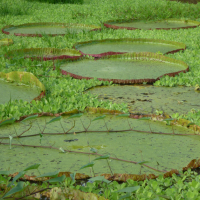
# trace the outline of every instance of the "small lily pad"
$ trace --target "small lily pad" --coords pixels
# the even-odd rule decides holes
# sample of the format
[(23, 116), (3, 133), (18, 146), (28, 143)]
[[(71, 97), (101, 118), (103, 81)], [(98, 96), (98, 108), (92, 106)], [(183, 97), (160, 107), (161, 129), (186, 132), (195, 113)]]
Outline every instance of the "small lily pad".
[(4, 56), (7, 58), (12, 58), (18, 56), (24, 56), (24, 58), (39, 59), (47, 60), (64, 59), (69, 59), (67, 58), (74, 60), (74, 59), (78, 59), (83, 56), (80, 52), (73, 49), (65, 49), (47, 48), (28, 48), (26, 49), (19, 49), (6, 52), (8, 53)]
[(0, 46), (8, 45), (13, 44), (13, 40), (12, 39), (4, 38), (5, 39), (1, 39), (0, 42)]
[(84, 55), (88, 54), (86, 55), (97, 57), (101, 57), (105, 55), (109, 55), (125, 53), (130, 52), (151, 52), (155, 53), (159, 51), (164, 54), (173, 53), (178, 52), (176, 51), (185, 50), (187, 46), (183, 43), (169, 41), (157, 39), (151, 39), (141, 38), (137, 39), (127, 38), (123, 38), (121, 39), (113, 39), (95, 40), (83, 42), (76, 43), (73, 47), (77, 50), (78, 50)]
[(99, 28), (101, 27), (92, 25), (76, 24), (58, 23), (44, 22), (42, 23), (28, 23), (15, 26), (16, 25), (9, 25), (2, 28), (2, 32), (6, 34), (9, 34), (17, 36), (28, 36), (33, 37), (35, 36), (42, 37), (43, 32), (44, 33), (48, 35), (54, 36), (61, 35), (63, 36), (69, 33), (73, 34), (85, 31), (91, 31), (101, 29)]
[(122, 19), (116, 20), (110, 20), (104, 23), (104, 26), (108, 27), (106, 28), (121, 29), (126, 29), (130, 30), (139, 29), (149, 30), (156, 29), (162, 29), (166, 30), (173, 29), (180, 29), (195, 28), (200, 25), (200, 22), (196, 21), (188, 20), (174, 19), (170, 18), (172, 19), (168, 19), (156, 21), (144, 21), (135, 19), (127, 20)]
[(66, 62), (61, 64), (60, 67), (62, 74), (67, 75), (68, 74), (74, 78), (81, 79), (91, 79), (95, 77), (99, 80), (106, 81), (112, 81), (117, 84), (133, 84), (146, 82), (147, 83), (152, 83), (159, 79), (165, 75), (174, 76), (182, 72), (187, 72), (189, 69), (188, 65), (182, 61), (177, 60), (161, 55), (149, 52), (142, 52), (138, 53), (128, 53), (124, 54), (112, 55), (105, 56), (95, 60), (94, 58), (82, 58), (78, 61)]

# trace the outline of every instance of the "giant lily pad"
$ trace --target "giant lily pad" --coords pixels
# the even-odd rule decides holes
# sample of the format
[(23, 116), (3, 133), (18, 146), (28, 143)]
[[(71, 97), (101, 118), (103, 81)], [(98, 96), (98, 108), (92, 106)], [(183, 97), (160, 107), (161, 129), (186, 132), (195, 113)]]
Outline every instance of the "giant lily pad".
[(39, 59), (47, 60), (64, 59), (68, 59), (68, 58), (72, 60), (75, 59), (77, 59), (83, 56), (80, 52), (73, 49), (65, 49), (47, 48), (29, 48), (25, 49), (21, 49), (9, 51), (7, 53), (5, 56), (7, 57), (5, 58), (12, 58), (16, 56), (24, 56), (24, 58)]
[(185, 87), (181, 86), (177, 87), (166, 87), (152, 86), (105, 86), (97, 87), (87, 90), (86, 93), (90, 92), (89, 93), (97, 95), (99, 99), (106, 101), (108, 100), (114, 103), (127, 103), (129, 107), (129, 113), (142, 113), (147, 114), (156, 113), (156, 110), (165, 113), (172, 115), (174, 113), (185, 114), (193, 108), (198, 109), (200, 108), (200, 92), (195, 91), (193, 87)]
[(200, 2), (200, 0), (167, 0), (170, 1), (175, 1), (183, 3), (196, 4), (199, 2)]
[(13, 44), (13, 40), (12, 39), (4, 38), (5, 39), (1, 39), (0, 42), (0, 46)]
[(148, 39), (144, 38), (134, 39), (128, 38), (125, 38), (121, 39), (113, 39), (95, 40), (83, 42), (75, 43), (74, 48), (78, 50), (83, 54), (87, 54), (91, 56), (98, 57), (100, 57), (104, 55), (109, 55), (118, 53), (137, 52), (151, 52), (155, 53), (159, 51), (164, 54), (173, 53), (177, 52), (181, 50), (185, 50), (187, 46), (183, 43), (169, 41), (156, 39)]
[(77, 33), (85, 31), (91, 31), (100, 29), (100, 27), (92, 25), (77, 24), (57, 23), (43, 22), (45, 23), (28, 23), (15, 26), (13, 25), (6, 26), (2, 28), (2, 32), (6, 34), (10, 34), (18, 36), (32, 36), (30, 37), (37, 36), (42, 37), (43, 32), (44, 33), (48, 35), (54, 36), (58, 35), (62, 35), (63, 36), (68, 33)]
[(145, 82), (148, 83), (152, 83), (159, 79), (165, 75), (174, 76), (181, 72), (185, 72), (189, 70), (187, 64), (182, 61), (177, 60), (161, 55), (149, 52), (143, 52), (139, 53), (129, 53), (117, 55), (110, 55), (102, 57), (99, 59), (95, 60), (91, 58), (83, 58), (77, 61), (70, 62), (66, 61), (66, 63), (60, 65), (61, 70), (62, 74), (69, 75), (75, 78), (80, 79), (91, 79), (95, 77), (99, 80), (108, 81), (113, 81), (113, 83), (122, 84), (130, 84), (141, 83)]
[[(45, 173), (47, 169), (50, 171), (60, 170), (61, 171), (69, 171), (73, 166), (73, 172), (90, 174), (90, 168), (79, 169), (84, 165), (100, 156), (93, 153), (96, 149), (98, 154), (111, 156), (113, 161), (108, 163), (114, 173), (140, 174), (141, 165), (135, 163), (143, 161), (148, 161), (147, 165), (155, 169), (168, 171), (172, 169), (177, 169), (179, 170), (193, 159), (197, 157), (200, 150), (199, 141), (199, 135), (192, 135), (193, 131), (179, 126), (173, 126), (173, 132), (171, 126), (166, 126), (166, 122), (158, 121), (132, 119), (127, 116), (123, 116), (119, 117), (114, 115), (84, 113), (82, 116), (71, 118), (64, 116), (57, 118), (45, 116), (34, 119), (31, 129), (24, 131), (29, 128), (29, 124), (33, 119), (26, 120), (24, 123), (15, 123), (11, 125), (0, 126), (0, 136), (1, 140), (0, 144), (1, 158), (1, 162), (0, 171), (9, 168), (11, 172), (19, 171), (33, 163), (41, 163), (40, 173)], [(96, 161), (93, 167), (96, 174), (103, 173), (110, 173), (109, 167), (105, 159), (101, 159)], [(159, 172), (146, 167), (143, 167), (141, 173), (152, 174), (159, 174)], [(16, 134), (12, 130), (14, 124), (16, 132), (21, 136), (16, 139)], [(14, 137), (10, 146), (9, 135)], [(19, 162), (19, 156), (23, 158), (23, 162)], [(41, 138), (38, 133), (40, 133), (44, 136)], [(174, 133), (178, 135), (166, 135)], [(179, 134), (185, 134), (188, 136), (182, 136)], [(160, 164), (157, 169), (157, 162)], [(75, 119), (75, 126), (73, 129), (74, 121)], [(84, 129), (88, 127), (88, 132)], [(156, 134), (151, 133), (150, 129)], [(120, 161), (116, 159), (124, 159)], [(109, 129), (109, 134), (106, 130)], [(70, 129), (68, 133), (66, 133)]]
[[(1, 96), (0, 100), (0, 104), (8, 103), (11, 97), (11, 100), (19, 100), (21, 99), (25, 101), (30, 101), (34, 99), (38, 99), (45, 95), (45, 88), (44, 86), (32, 73), (26, 72), (12, 71), (14, 72), (6, 73), (0, 72), (0, 94)], [(1, 79), (5, 79), (7, 81), (1, 80)], [(30, 89), (31, 86), (31, 91)]]
[(120, 19), (114, 21), (112, 20), (105, 22), (104, 25), (105, 26), (109, 28), (118, 29), (126, 29), (130, 30), (139, 29), (149, 30), (156, 29), (162, 29), (166, 30), (173, 29), (181, 29), (194, 28), (200, 25), (200, 22), (196, 21), (189, 20), (173, 19), (168, 19), (156, 21), (144, 21), (135, 19), (127, 20)]

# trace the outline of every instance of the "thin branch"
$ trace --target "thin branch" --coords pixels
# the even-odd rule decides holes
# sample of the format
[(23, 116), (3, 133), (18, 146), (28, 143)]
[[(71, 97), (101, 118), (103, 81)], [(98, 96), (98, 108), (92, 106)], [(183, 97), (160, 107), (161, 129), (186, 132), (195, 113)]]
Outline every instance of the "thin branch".
[[(49, 146), (43, 146), (29, 145), (25, 145), (13, 144), (11, 145), (19, 146), (32, 147), (37, 148), (35, 147), (42, 148), (47, 148), (59, 150), (60, 149), (55, 147)], [(94, 155), (103, 156), (102, 154), (94, 153), (83, 152), (75, 151), (67, 150), (63, 150), (69, 153), (77, 153), (81, 154)], [(130, 161), (122, 159), (111, 157), (108, 158), (111, 159), (121, 161), (127, 162), (129, 163), (138, 164), (138, 162), (132, 161)], [(163, 170), (159, 170), (149, 166), (145, 164), (142, 164), (145, 166), (151, 169), (159, 172), (163, 172), (164, 173), (168, 171)], [(9, 143), (2, 143), (1, 141), (0, 145), (1, 144), (9, 145)]]

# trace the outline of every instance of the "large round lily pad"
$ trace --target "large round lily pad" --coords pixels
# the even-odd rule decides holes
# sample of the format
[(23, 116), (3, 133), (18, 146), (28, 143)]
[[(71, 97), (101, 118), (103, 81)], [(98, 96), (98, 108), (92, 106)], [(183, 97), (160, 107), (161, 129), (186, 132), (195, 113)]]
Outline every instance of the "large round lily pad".
[(45, 95), (45, 88), (44, 86), (32, 73), (26, 72), (12, 71), (14, 72), (6, 73), (0, 72), (0, 96), (1, 96), (0, 100), (0, 104), (4, 104), (9, 102), (10, 98), (12, 100), (19, 100), (21, 99), (25, 101), (30, 101), (34, 99), (37, 99)]
[(95, 60), (90, 58), (83, 58), (77, 61), (62, 63), (60, 66), (62, 74), (69, 75), (75, 78), (80, 79), (87, 79), (98, 78), (98, 80), (109, 81), (113, 81), (113, 83), (122, 84), (130, 84), (141, 83), (145, 82), (148, 83), (152, 83), (159, 79), (165, 75), (174, 76), (181, 72), (185, 72), (189, 70), (187, 64), (182, 61), (177, 60), (161, 55), (149, 52), (143, 52), (139, 53), (129, 53), (117, 55), (111, 55), (105, 56)]
[(141, 38), (137, 39), (127, 38), (123, 38), (121, 39), (113, 39), (95, 40), (83, 42), (76, 43), (74, 46), (75, 49), (80, 51), (83, 55), (87, 54), (91, 56), (98, 57), (100, 57), (104, 55), (110, 55), (118, 53), (137, 52), (151, 52), (155, 53), (159, 51), (164, 54), (173, 53), (177, 52), (181, 50), (185, 50), (187, 46), (183, 43), (169, 41), (157, 39), (151, 39)]
[(7, 58), (12, 58), (18, 56), (24, 56), (24, 58), (39, 59), (48, 60), (63, 59), (67, 59), (69, 58), (73, 60), (73, 59), (77, 59), (83, 56), (80, 52), (73, 49), (65, 49), (47, 48), (28, 48), (26, 49), (20, 49), (16, 50), (8, 51), (5, 56)]
[(42, 37), (42, 34), (46, 33), (45, 34), (53, 36), (60, 35), (64, 36), (65, 34), (72, 33), (72, 34), (81, 32), (86, 31), (91, 31), (100, 29), (100, 27), (92, 25), (77, 24), (57, 23), (43, 22), (45, 23), (28, 23), (15, 26), (13, 25), (9, 25), (2, 28), (2, 32), (6, 34), (9, 34), (17, 36), (32, 36), (30, 37), (37, 36)]
[(199, 2), (200, 2), (200, 0), (167, 0), (170, 1), (175, 1), (183, 3), (196, 4)]
[(8, 45), (13, 44), (13, 40), (12, 39), (4, 38), (5, 39), (1, 39), (0, 42), (0, 46)]
[[(199, 135), (191, 135), (193, 131), (184, 127), (177, 126), (173, 126), (174, 131), (176, 135), (160, 134), (167, 133), (174, 134), (171, 126), (166, 126), (166, 122), (141, 120), (125, 117), (119, 117), (112, 115), (84, 113), (80, 118), (69, 118), (69, 116), (63, 116), (57, 120), (53, 117), (46, 116), (37, 118), (32, 120), (28, 120), (23, 123), (17, 123), (10, 125), (0, 126), (0, 137), (8, 137), (4, 139), (1, 138), (1, 142), (7, 143), (8, 145), (0, 144), (1, 158), (1, 162), (0, 171), (10, 167), (11, 172), (20, 171), (33, 163), (41, 163), (40, 172), (52, 171), (58, 170), (63, 171), (70, 171), (73, 167), (73, 172), (84, 173), (90, 175), (90, 168), (85, 168), (81, 170), (79, 169), (99, 156), (94, 154), (91, 150), (97, 150), (97, 154), (108, 155), (115, 158), (109, 164), (114, 174), (115, 173), (140, 174), (141, 166), (135, 162), (148, 161), (147, 165), (156, 169), (169, 171), (173, 169), (181, 170), (185, 166), (193, 159), (199, 155), (200, 146), (199, 145)], [(94, 172), (98, 174), (105, 173), (110, 173), (109, 167), (105, 159), (95, 160)], [(28, 136), (30, 137), (13, 138), (12, 142), (11, 151), (9, 144), (9, 135), (16, 137), (16, 135), (13, 131), (14, 126), (19, 136)], [(158, 174), (158, 172), (146, 167), (142, 167), (142, 174)], [(116, 158), (134, 162), (135, 163), (131, 163), (115, 160)], [(72, 152), (61, 153), (60, 149), (72, 151)], [(42, 129), (43, 139), (39, 138), (39, 134)], [(23, 162), (19, 162), (18, 156), (23, 157)], [(105, 120), (93, 120), (101, 116)], [(30, 130), (26, 131), (29, 127), (31, 121), (33, 122)], [(36, 173), (36, 171), (28, 171), (27, 174)], [(153, 132), (161, 133), (155, 134), (150, 133), (150, 127)], [(25, 146), (20, 146), (20, 144), (25, 145), (30, 145), (33, 147)], [(89, 133), (83, 128), (87, 126)], [(90, 161), (88, 153), (93, 153), (90, 157)], [(53, 118), (54, 122), (48, 124)], [(179, 134), (185, 134), (189, 136), (182, 136)], [(75, 120), (75, 128), (72, 127)], [(35, 138), (30, 136), (36, 134)], [(133, 130), (129, 130), (131, 125)], [(108, 134), (107, 127), (110, 131)]]
[(199, 109), (200, 107), (200, 92), (195, 91), (193, 87), (185, 87), (181, 86), (175, 87), (170, 87), (148, 86), (103, 86), (97, 87), (87, 90), (86, 93), (97, 94), (99, 99), (106, 101), (108, 100), (114, 103), (127, 103), (129, 108), (129, 113), (138, 113), (149, 114), (156, 113), (156, 110), (161, 111), (170, 115), (174, 113), (185, 114), (189, 112), (192, 108)]
[(168, 19), (156, 21), (144, 21), (135, 19), (129, 20), (120, 19), (114, 21), (112, 20), (105, 22), (104, 25), (105, 26), (109, 28), (118, 29), (126, 29), (130, 30), (139, 29), (149, 30), (156, 29), (163, 29), (167, 30), (172, 29), (181, 29), (194, 28), (200, 25), (200, 22), (196, 21), (189, 20), (173, 19)]

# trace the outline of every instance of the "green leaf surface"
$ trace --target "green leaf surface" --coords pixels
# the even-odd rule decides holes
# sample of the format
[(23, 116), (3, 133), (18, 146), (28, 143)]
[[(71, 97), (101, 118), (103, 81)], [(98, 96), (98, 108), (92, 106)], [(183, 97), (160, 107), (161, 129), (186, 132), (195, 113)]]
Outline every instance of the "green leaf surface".
[(122, 192), (131, 193), (137, 191), (140, 187), (141, 186), (136, 186), (134, 187), (127, 187), (117, 191), (115, 192)]
[(96, 158), (92, 161), (104, 159), (107, 159), (111, 156), (109, 155), (104, 155), (106, 156), (101, 156), (97, 158)]
[(21, 36), (34, 36), (41, 35), (44, 33), (48, 35), (56, 36), (57, 35), (61, 35), (63, 36), (68, 33), (72, 34), (73, 33), (74, 34), (85, 31), (89, 31), (93, 29), (100, 28), (99, 26), (88, 25), (80, 24), (74, 24), (60, 23), (46, 22), (43, 22), (39, 23), (31, 23), (21, 24), (17, 26), (9, 25), (2, 28), (3, 32), (7, 32), (12, 35)]
[(7, 192), (2, 198), (4, 198), (16, 193), (22, 191), (23, 190), (24, 182), (18, 182), (17, 186), (16, 186)]
[(139, 120), (150, 120), (152, 118), (150, 117), (143, 117), (141, 118), (137, 119)]
[(186, 49), (186, 45), (182, 43), (170, 41), (154, 39), (140, 38), (133, 38), (135, 39), (129, 38), (121, 38), (119, 39), (113, 39), (93, 40), (84, 42), (80, 42), (75, 44), (74, 47), (85, 54), (96, 57), (100, 57), (104, 55), (109, 53), (110, 56), (113, 52), (116, 52), (120, 53), (127, 52), (151, 52), (156, 53), (159, 51), (163, 54), (173, 52), (175, 52)]
[(9, 187), (16, 181), (20, 178), (24, 176), (26, 172), (24, 171), (19, 172), (13, 179), (12, 182), (9, 183), (7, 187)]
[(8, 45), (13, 44), (13, 40), (12, 39), (4, 38), (0, 40), (0, 46)]
[(105, 176), (95, 176), (97, 177), (90, 178), (89, 181), (98, 182), (102, 182), (109, 183), (112, 181), (108, 181), (108, 180), (103, 177)]
[(109, 28), (113, 28), (118, 29), (119, 27), (123, 27), (125, 28), (129, 27), (129, 31), (132, 27), (132, 29), (142, 29), (146, 30), (155, 29), (177, 29), (191, 27), (193, 28), (198, 26), (200, 23), (200, 22), (196, 21), (188, 20), (177, 19), (169, 18), (170, 19), (156, 20), (147, 21), (134, 19), (132, 20), (122, 20), (124, 19), (116, 20), (112, 20), (105, 22), (104, 23), (105, 26)]
[(149, 52), (141, 52), (137, 53), (133, 52), (134, 53), (128, 53), (113, 55), (107, 55), (95, 60), (90, 58), (85, 58), (71, 62), (67, 61), (60, 65), (60, 69), (62, 70), (62, 74), (69, 75), (74, 78), (79, 79), (89, 79), (96, 78), (101, 81), (112, 81), (117, 84), (136, 84), (145, 82), (149, 83), (153, 83), (158, 80), (165, 75), (174, 76), (182, 72), (187, 72), (189, 69), (188, 65), (182, 61), (171, 58), (161, 55)]
[[(140, 150), (145, 161), (152, 161), (144, 164), (157, 169), (156, 160), (164, 167), (159, 167), (159, 169), (171, 168), (179, 170), (186, 166), (190, 160), (194, 159), (194, 155), (198, 157), (199, 148), (198, 141), (195, 137), (193, 130), (184, 127), (173, 125), (174, 133), (178, 135), (173, 135), (172, 128), (166, 125), (162, 120), (164, 117), (158, 119), (162, 121), (155, 121), (156, 114), (151, 120), (138, 120), (133, 118), (119, 117), (115, 115), (107, 114), (104, 120), (97, 120), (90, 123), (92, 119), (102, 116), (105, 113), (83, 113), (81, 120), (78, 118), (70, 118), (66, 115), (62, 115), (62, 125), (67, 132), (71, 128), (68, 134), (64, 134), (59, 120), (45, 126), (47, 122), (55, 118), (54, 116), (44, 116), (37, 120), (37, 123), (33, 123), (29, 131), (24, 133), (25, 138), (12, 139), (12, 149), (9, 148), (9, 138), (3, 140), (8, 144), (6, 145), (0, 145), (1, 157), (1, 165), (3, 169), (8, 169), (11, 164), (19, 162), (17, 155), (22, 155), (24, 159), (23, 164), (16, 166), (10, 170), (10, 174), (24, 169), (32, 163), (38, 163), (38, 161), (42, 161), (39, 169), (43, 177), (50, 175), (57, 175), (58, 164), (61, 171), (66, 171), (66, 169), (77, 163), (73, 168), (77, 172), (88, 174), (88, 167), (93, 167), (95, 173), (102, 174), (109, 170), (105, 159), (112, 160), (109, 163), (113, 172), (124, 173), (124, 162), (112, 159), (117, 158), (125, 160), (132, 161), (136, 163), (142, 160)], [(1, 137), (8, 137), (13, 131), (14, 125), (18, 135), (29, 128), (20, 122), (13, 125), (7, 125), (0, 127)], [(135, 174), (139, 174), (141, 165), (132, 163), (126, 163), (126, 171), (131, 174), (134, 170)], [(143, 166), (142, 173), (150, 173), (157, 174), (157, 172)], [(91, 153), (90, 158), (95, 164), (89, 162), (86, 168), (79, 169), (87, 163), (88, 155), (84, 152)], [(40, 133), (44, 129), (42, 140), (42, 144), (40, 144), (40, 137), (26, 137)], [(25, 146), (16, 146), (18, 139), (27, 145), (31, 145), (33, 147)], [(98, 156), (92, 155), (91, 148), (98, 150)], [(47, 174), (46, 168), (50, 171), (57, 171), (53, 174)], [(188, 135), (187, 140), (181, 136), (178, 134), (184, 134)], [(104, 158), (95, 163), (94, 159), (99, 157)], [(59, 153), (61, 146), (66, 153)], [(82, 123), (87, 127), (89, 132), (85, 131)], [(149, 125), (153, 131), (158, 134), (151, 134)], [(192, 146), (192, 150), (188, 150), (185, 146)], [(11, 160), (8, 161), (6, 154), (10, 156)], [(181, 160), (176, 159), (177, 156), (182, 156)], [(107, 131), (106, 125), (110, 128), (110, 132)], [(31, 174), (32, 171), (27, 171), (28, 175)], [(124, 132), (120, 132), (120, 130), (129, 130)], [(50, 147), (48, 148), (42, 148), (41, 146)], [(129, 131), (131, 125), (133, 130)], [(50, 149), (51, 146), (57, 149)], [(72, 127), (75, 122), (75, 128)], [(165, 153), (165, 157), (161, 156)], [(110, 158), (106, 153), (109, 153)], [(172, 135), (164, 134), (168, 133)]]
[(36, 119), (38, 117), (38, 113), (37, 115), (34, 115), (27, 117), (21, 121), (22, 123), (27, 120), (34, 119)]
[(49, 177), (54, 177), (58, 175), (59, 171), (53, 171), (55, 172), (46, 173), (36, 177), (36, 178)]
[(6, 120), (0, 123), (0, 127), (1, 126), (8, 124), (12, 124), (17, 120), (15, 118), (11, 118), (11, 119)]
[(41, 165), (38, 163), (33, 165), (32, 165), (24, 169), (23, 171), (26, 171), (34, 169), (39, 169), (37, 168)]
[(107, 116), (105, 115), (103, 115), (98, 117), (97, 117), (91, 121), (101, 120), (99, 119), (103, 119)]
[(80, 114), (75, 114), (70, 116), (69, 118), (68, 116), (68, 119), (81, 117), (83, 114), (84, 113), (78, 113)]
[(66, 176), (64, 175), (60, 176), (62, 177), (58, 177), (51, 179), (50, 179), (44, 182), (48, 182), (52, 184), (59, 183), (63, 182), (66, 178)]
[(48, 124), (52, 123), (56, 121), (60, 121), (62, 117), (63, 116), (59, 116), (53, 119), (46, 124)]
[(90, 167), (93, 167), (94, 163), (95, 162), (91, 162), (81, 167), (79, 170)]
[(9, 58), (14, 58), (18, 56), (26, 58), (37, 59), (41, 60), (46, 60), (63, 59), (77, 59), (83, 56), (82, 55), (80, 52), (73, 49), (69, 49), (65, 48), (66, 49), (48, 48), (27, 48), (23, 49), (20, 49), (9, 51), (6, 53), (5, 57), (11, 59)]
[(137, 162), (137, 164), (144, 165), (142, 164), (149, 163), (149, 161), (148, 161), (139, 161), (141, 162)]
[(10, 171), (0, 171), (0, 174), (5, 175), (9, 175), (10, 173)]
[[(128, 85), (122, 86), (117, 85), (113, 86), (104, 86), (92, 88), (86, 91), (85, 94), (89, 94), (90, 93), (98, 96), (98, 100), (100, 101), (119, 104), (121, 105), (126, 104), (129, 108), (129, 113), (153, 114), (151, 113), (157, 114), (156, 110), (163, 111), (163, 114), (167, 114), (171, 115), (171, 118), (175, 118), (174, 113), (179, 113), (178, 117), (182, 114), (188, 113), (192, 108), (198, 109), (200, 106), (199, 100), (200, 98), (200, 93), (194, 91), (193, 87), (180, 86), (172, 87), (166, 87), (147, 85), (138, 85), (132, 86)], [(182, 104), (179, 103), (180, 100), (184, 100)], [(197, 114), (193, 114), (194, 118)]]

